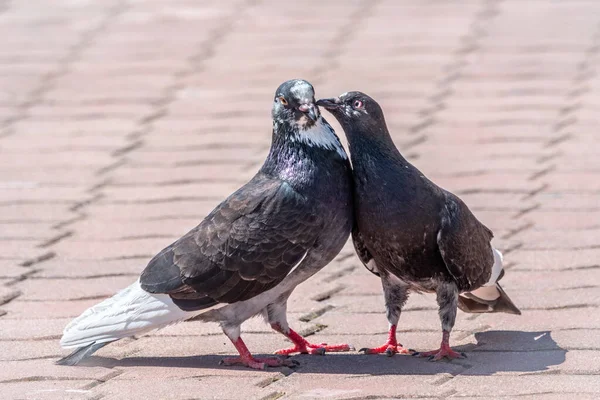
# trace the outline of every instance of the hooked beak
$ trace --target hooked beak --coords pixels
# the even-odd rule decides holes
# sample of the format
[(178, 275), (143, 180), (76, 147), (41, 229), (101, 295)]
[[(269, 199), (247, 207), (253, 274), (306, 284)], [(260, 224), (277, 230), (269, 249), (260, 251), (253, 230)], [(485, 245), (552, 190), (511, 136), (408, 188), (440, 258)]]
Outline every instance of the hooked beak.
[(299, 110), (307, 115), (308, 118), (314, 122), (318, 119), (319, 115), (319, 114), (314, 104), (310, 103), (308, 104), (303, 104), (298, 107)]
[(339, 98), (330, 98), (326, 99), (321, 99), (316, 102), (317, 105), (323, 107), (329, 111), (335, 110), (341, 107), (341, 103)]

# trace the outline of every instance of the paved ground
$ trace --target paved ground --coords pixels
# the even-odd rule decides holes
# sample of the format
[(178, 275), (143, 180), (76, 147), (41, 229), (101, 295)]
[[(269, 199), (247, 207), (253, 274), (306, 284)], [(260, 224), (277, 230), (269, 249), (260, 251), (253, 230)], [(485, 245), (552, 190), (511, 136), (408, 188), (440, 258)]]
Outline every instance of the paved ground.
[[(597, 139), (600, 108), (600, 4), (597, 0), (425, 1), (241, 1), (0, 0), (0, 399), (271, 399), (488, 398), (593, 399), (600, 394), (600, 179), (600, 147)], [(298, 76), (312, 81), (322, 97), (360, 88), (381, 101), (398, 146), (431, 178), (460, 195), (496, 234), (495, 245), (504, 251), (508, 269), (504, 287), (523, 310), (523, 316), (459, 314), (452, 341), (470, 355), (467, 360), (439, 364), (402, 356), (391, 358), (350, 354), (296, 357), (302, 367), (263, 372), (217, 366), (218, 359), (235, 351), (216, 326), (187, 323), (104, 348), (86, 367), (72, 368), (52, 365), (63, 354), (57, 342), (64, 325), (83, 310), (133, 281), (151, 256), (197, 223), (217, 202), (255, 173), (266, 153), (270, 137), (269, 111), (273, 92), (280, 82)], [(336, 261), (296, 291), (290, 308), (292, 324), (318, 341), (349, 341), (358, 347), (382, 344), (387, 327), (378, 280), (362, 268), (348, 245)], [(428, 350), (439, 344), (438, 317), (432, 297), (415, 295), (401, 319), (400, 340), (409, 347)], [(256, 353), (269, 353), (286, 343), (260, 320), (245, 324), (245, 339)]]

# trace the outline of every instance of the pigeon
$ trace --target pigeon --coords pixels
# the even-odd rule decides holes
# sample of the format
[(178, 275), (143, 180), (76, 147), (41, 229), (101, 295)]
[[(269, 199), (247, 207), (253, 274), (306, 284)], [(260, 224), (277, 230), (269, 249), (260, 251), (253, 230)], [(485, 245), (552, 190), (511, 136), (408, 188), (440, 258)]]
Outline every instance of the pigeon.
[(276, 91), (272, 108), (273, 127), (271, 148), (265, 162), (254, 177), (215, 208), (200, 224), (152, 258), (137, 281), (114, 296), (90, 308), (66, 326), (60, 344), (65, 348), (75, 348), (74, 353), (56, 362), (63, 365), (74, 365), (109, 343), (189, 319), (218, 322), (239, 353), (239, 357), (225, 358), (222, 365), (241, 365), (261, 370), (269, 366), (295, 366), (296, 362), (282, 357), (254, 358), (240, 336), (240, 325), (253, 316), (262, 315), (275, 331), (280, 332), (293, 342), (293, 347), (275, 352), (286, 356), (293, 353), (322, 354), (326, 351), (350, 351), (352, 346), (344, 344), (337, 345), (311, 344), (289, 327), (286, 317), (287, 300), (295, 287), (326, 266), (340, 251), (349, 237), (353, 223), (352, 175), (349, 159), (333, 129), (323, 117), (315, 103), (313, 86), (305, 80), (297, 79), (284, 82)]
[[(498, 282), (504, 274), (501, 253), (491, 246), (492, 232), (478, 220), (460, 198), (436, 185), (404, 158), (395, 146), (387, 128), (382, 109), (375, 100), (361, 92), (348, 92), (337, 98), (318, 100), (317, 105), (325, 108), (339, 121), (348, 139), (354, 179), (355, 224), (352, 233), (353, 243), (358, 256), (367, 269), (381, 278), (384, 294), (387, 318), (390, 324), (388, 340), (382, 347), (361, 350), (368, 354), (415, 354), (436, 361), (445, 357), (449, 359), (467, 357), (464, 353), (453, 351), (449, 343), (450, 333), (454, 325), (458, 306), (465, 312), (495, 312), (520, 313)], [(443, 334), (440, 348), (434, 351), (417, 353), (397, 343), (396, 330), (402, 308), (411, 292), (436, 292)]]

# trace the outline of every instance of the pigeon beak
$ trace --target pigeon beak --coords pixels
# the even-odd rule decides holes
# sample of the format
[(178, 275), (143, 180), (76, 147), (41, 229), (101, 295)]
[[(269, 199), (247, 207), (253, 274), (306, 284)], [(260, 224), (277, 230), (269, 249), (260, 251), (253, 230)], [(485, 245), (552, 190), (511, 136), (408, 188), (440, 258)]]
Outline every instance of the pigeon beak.
[(303, 104), (298, 107), (300, 111), (304, 113), (314, 122), (318, 119), (319, 115), (319, 114), (314, 104)]
[(316, 102), (317, 105), (323, 107), (329, 111), (335, 110), (341, 107), (341, 103), (339, 98), (330, 98), (326, 99), (321, 99)]

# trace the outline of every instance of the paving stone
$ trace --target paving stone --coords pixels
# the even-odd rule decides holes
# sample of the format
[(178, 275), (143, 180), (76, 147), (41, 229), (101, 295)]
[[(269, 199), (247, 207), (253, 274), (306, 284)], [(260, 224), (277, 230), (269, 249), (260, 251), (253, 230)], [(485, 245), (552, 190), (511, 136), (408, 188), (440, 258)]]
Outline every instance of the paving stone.
[(174, 185), (165, 190), (164, 188), (158, 190), (152, 187), (108, 187), (103, 192), (106, 196), (110, 197), (111, 201), (123, 203), (165, 203), (175, 199), (186, 199), (213, 200), (217, 204), (238, 188), (240, 185), (233, 182), (206, 182), (202, 183)]
[(143, 238), (133, 240), (108, 242), (104, 241), (79, 241), (73, 240), (68, 242), (62, 241), (53, 246), (53, 250), (58, 253), (63, 257), (82, 260), (92, 260), (105, 259), (110, 260), (130, 258), (147, 258), (148, 262), (152, 257), (171, 243), (163, 238), (155, 238), (151, 237)]
[[(595, 268), (599, 265), (597, 261), (600, 254), (600, 249), (591, 248), (593, 249), (580, 249), (576, 251), (566, 249), (558, 250), (547, 249), (545, 250), (525, 250), (517, 249), (511, 255), (511, 259), (518, 260), (515, 269), (532, 270), (562, 270), (571, 269), (575, 270), (580, 269)], [(594, 281), (587, 284), (594, 284)]]
[[(20, 204), (14, 203), (0, 206), (0, 221), (13, 221), (17, 219), (23, 222), (28, 221), (45, 223), (50, 222), (56, 223), (75, 217), (73, 211), (69, 210), (70, 206), (68, 203), (42, 204), (38, 204), (34, 207), (30, 204)], [(8, 228), (3, 234), (8, 236), (14, 234), (12, 229)], [(29, 231), (31, 236), (36, 236), (39, 234), (30, 228)]]
[(63, 351), (58, 344), (58, 339), (54, 339), (50, 340), (14, 340), (0, 341), (0, 361), (13, 361), (39, 359), (48, 359), (53, 357), (57, 359)]
[(147, 238), (153, 238), (164, 241), (164, 247), (180, 237), (195, 227), (201, 222), (202, 218), (186, 218), (182, 216), (181, 218), (173, 219), (142, 221), (127, 221), (113, 220), (105, 221), (87, 220), (79, 221), (71, 227), (76, 231), (73, 235), (73, 240), (82, 241), (107, 241), (106, 246), (110, 247), (113, 242), (121, 242), (126, 243), (131, 247), (135, 248), (138, 241)]
[(489, 388), (494, 388), (493, 392), (494, 396), (503, 397), (545, 394), (560, 393), (566, 396), (570, 394), (577, 395), (595, 394), (600, 390), (598, 380), (593, 376), (564, 376), (560, 375), (536, 376), (529, 375), (525, 376), (460, 376), (453, 379), (445, 385), (446, 389), (456, 391), (456, 397), (461, 397), (476, 396), (482, 393), (489, 393)]
[(110, 296), (125, 288), (134, 282), (136, 279), (129, 276), (110, 276), (108, 277), (102, 277), (78, 280), (66, 279), (29, 279), (24, 281), (19, 284), (19, 289), (25, 293), (20, 300), (29, 301), (50, 301), (55, 300), (88, 299), (92, 298), (100, 300)]
[(71, 319), (6, 319), (0, 318), (0, 341), (44, 339), (54, 339), (58, 340), (64, 328)]
[(0, 362), (0, 382), (7, 382), (28, 379), (33, 381), (38, 380), (58, 380), (66, 378), (76, 380), (100, 380), (104, 377), (112, 372), (110, 369), (99, 367), (91, 368), (93, 367), (72, 368), (56, 365), (51, 360), (14, 361), (4, 361)]
[(12, 399), (29, 399), (52, 400), (87, 400), (93, 398), (92, 392), (87, 388), (97, 383), (97, 381), (91, 380), (52, 380), (48, 381), (29, 381), (5, 383), (0, 383), (0, 390), (5, 398)]
[[(358, 398), (368, 395), (375, 397), (415, 396), (420, 398), (437, 397), (444, 393), (444, 389), (431, 384), (427, 385), (423, 381), (423, 377), (419, 375), (406, 375), (402, 374), (394, 375), (394, 385), (389, 384), (389, 376), (347, 375), (343, 373), (336, 375), (335, 371), (328, 373), (296, 373), (285, 379), (280, 380), (269, 386), (269, 388), (286, 393), (293, 393), (292, 397), (315, 399), (319, 398), (338, 399), (347, 399)], [(383, 362), (398, 361), (401, 357), (395, 357), (390, 360), (379, 360)], [(360, 363), (353, 363), (354, 367), (360, 367)], [(370, 369), (373, 375), (373, 364)], [(344, 363), (346, 369), (349, 363)], [(399, 371), (395, 367), (393, 371)], [(363, 370), (367, 375), (367, 370)]]
[[(592, 268), (582, 271), (574, 276), (573, 271), (541, 271), (537, 272), (529, 271), (515, 271), (510, 274), (506, 274), (502, 280), (503, 286), (506, 286), (506, 290), (510, 290), (514, 289), (519, 290), (541, 291), (544, 292), (556, 290), (562, 290), (574, 288), (581, 288), (600, 281), (600, 268)], [(536, 282), (534, 287), (530, 284), (525, 284), (524, 280), (531, 280), (528, 282)]]
[(47, 300), (41, 301), (24, 301), (17, 298), (9, 303), (4, 305), (2, 308), (6, 313), (3, 318), (8, 319), (18, 319), (29, 318), (33, 319), (60, 318), (74, 318), (78, 316), (86, 309), (98, 303), (101, 299), (74, 300), (60, 301)]
[(44, 262), (43, 267), (37, 272), (35, 277), (40, 279), (51, 278), (66, 278), (73, 279), (73, 283), (78, 283), (80, 278), (95, 278), (111, 276), (130, 276), (132, 282), (139, 277), (140, 274), (150, 260), (150, 258), (140, 258), (109, 260), (95, 259), (97, 260), (83, 260), (71, 259), (59, 256)]
[(145, 204), (143, 203), (132, 204), (111, 202), (111, 199), (104, 200), (90, 206), (89, 209), (100, 221), (113, 221), (120, 220), (125, 221), (148, 220), (155, 220), (160, 221), (178, 219), (193, 220), (199, 222), (218, 205), (222, 199), (213, 199), (207, 200), (199, 198), (189, 199), (179, 199), (173, 198), (168, 201)]
[(31, 272), (31, 268), (20, 266), (18, 261), (12, 260), (0, 260), (0, 279), (5, 279), (12, 280), (21, 276), (24, 274)]
[(158, 379), (153, 371), (149, 370), (143, 379), (131, 380), (113, 380), (90, 391), (95, 395), (101, 395), (103, 399), (115, 400), (119, 399), (148, 398), (156, 397), (164, 399), (188, 399), (192, 396), (199, 395), (207, 399), (220, 399), (225, 398), (233, 400), (239, 399), (258, 398), (270, 395), (273, 391), (253, 385), (256, 379), (246, 378), (230, 377), (225, 385), (222, 377), (205, 377), (200, 374), (183, 379), (173, 380), (170, 385), (165, 385), (163, 379)]

